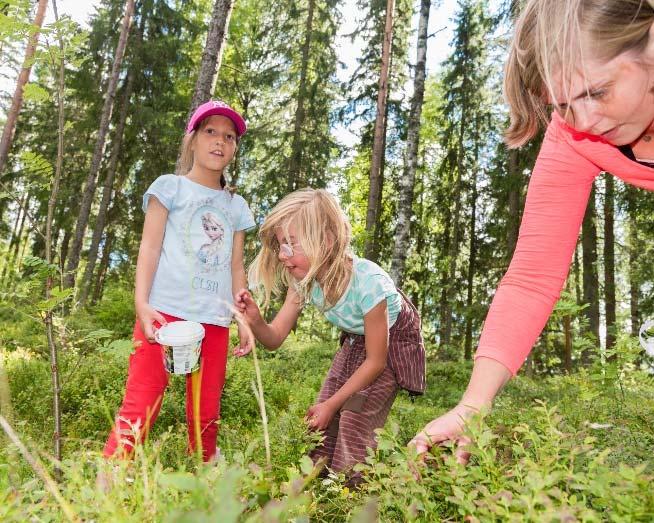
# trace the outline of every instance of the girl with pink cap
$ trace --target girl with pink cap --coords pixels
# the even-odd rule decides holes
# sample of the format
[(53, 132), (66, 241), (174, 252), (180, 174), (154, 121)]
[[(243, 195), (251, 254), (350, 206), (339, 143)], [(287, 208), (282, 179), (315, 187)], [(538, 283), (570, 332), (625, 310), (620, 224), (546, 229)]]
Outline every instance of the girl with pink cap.
[[(201, 323), (206, 333), (201, 344), (199, 402), (202, 455), (205, 462), (215, 456), (222, 388), (224, 384), (233, 295), (246, 284), (243, 256), (245, 232), (255, 225), (251, 211), (242, 197), (228, 190), (224, 173), (235, 154), (239, 140), (246, 130), (246, 124), (240, 114), (221, 101), (209, 101), (198, 108), (190, 118), (183, 141), (177, 174), (166, 174), (156, 179), (143, 196), (145, 219), (136, 270), (135, 293), (136, 323), (134, 329), (134, 352), (130, 357), (125, 396), (104, 449), (104, 457), (130, 456), (136, 442), (144, 438), (157, 417), (169, 378), (164, 366), (161, 345), (155, 341), (155, 329), (170, 322), (185, 320)], [(187, 418), (190, 448), (195, 448), (193, 398), (190, 375), (187, 375)], [(239, 329), (240, 347), (249, 348), (253, 341), (247, 332)]]

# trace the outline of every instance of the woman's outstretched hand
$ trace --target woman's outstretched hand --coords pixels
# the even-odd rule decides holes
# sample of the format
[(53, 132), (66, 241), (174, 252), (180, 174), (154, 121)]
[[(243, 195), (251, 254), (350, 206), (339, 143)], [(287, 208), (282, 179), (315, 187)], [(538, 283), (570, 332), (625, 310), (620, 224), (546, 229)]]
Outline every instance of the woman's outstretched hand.
[(448, 442), (452, 442), (456, 444), (454, 454), (457, 461), (462, 464), (467, 464), (470, 454), (465, 448), (470, 442), (470, 438), (464, 435), (465, 425), (469, 418), (478, 413), (477, 409), (460, 404), (449, 411), (428, 423), (409, 443), (410, 446), (414, 446), (419, 455), (423, 454), (428, 451), (432, 446), (444, 444)]
[(503, 386), (511, 377), (511, 372), (503, 363), (487, 357), (478, 357), (475, 361), (470, 381), (460, 403), (452, 409), (429, 423), (411, 440), (410, 445), (415, 446), (416, 450), (419, 455), (423, 454), (435, 445), (442, 445), (448, 442), (456, 443), (455, 456), (459, 463), (466, 464), (471, 454), (464, 449), (471, 441), (464, 433), (467, 421), (473, 416), (481, 411), (489, 410), (496, 395)]

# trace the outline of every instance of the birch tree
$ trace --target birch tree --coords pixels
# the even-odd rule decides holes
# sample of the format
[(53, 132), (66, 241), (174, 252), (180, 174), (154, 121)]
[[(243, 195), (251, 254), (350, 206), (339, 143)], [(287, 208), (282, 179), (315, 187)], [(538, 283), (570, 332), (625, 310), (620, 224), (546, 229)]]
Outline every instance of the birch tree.
[(420, 124), (424, 97), (429, 16), (431, 4), (431, 0), (421, 0), (417, 39), (417, 52), (414, 81), (414, 87), (408, 123), (407, 142), (404, 164), (404, 171), (399, 182), (399, 194), (396, 235), (392, 258), (390, 274), (397, 286), (401, 286), (404, 278), (404, 272), (411, 228), (411, 218), (413, 214), (414, 187), (417, 165), (420, 134)]

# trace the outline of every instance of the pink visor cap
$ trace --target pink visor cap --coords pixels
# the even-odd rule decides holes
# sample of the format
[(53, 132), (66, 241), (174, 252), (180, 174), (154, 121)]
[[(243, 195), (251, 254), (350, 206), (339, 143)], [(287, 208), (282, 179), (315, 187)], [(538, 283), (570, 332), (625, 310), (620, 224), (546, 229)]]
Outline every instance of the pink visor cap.
[(189, 133), (196, 129), (199, 123), (206, 118), (213, 115), (221, 115), (229, 118), (235, 124), (237, 135), (240, 137), (247, 131), (247, 126), (245, 121), (240, 114), (224, 102), (218, 100), (216, 101), (209, 101), (199, 106), (192, 115), (187, 125), (186, 133)]

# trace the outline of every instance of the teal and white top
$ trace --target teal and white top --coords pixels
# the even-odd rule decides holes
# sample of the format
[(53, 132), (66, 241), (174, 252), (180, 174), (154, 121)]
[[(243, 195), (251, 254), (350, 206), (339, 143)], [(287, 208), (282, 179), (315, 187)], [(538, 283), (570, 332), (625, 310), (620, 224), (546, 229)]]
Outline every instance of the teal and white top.
[(346, 332), (362, 335), (364, 334), (364, 316), (385, 298), (387, 302), (387, 308), (389, 329), (396, 321), (401, 309), (402, 298), (391, 278), (384, 270), (372, 261), (354, 256), (353, 261), (353, 273), (348, 286), (343, 295), (333, 307), (324, 310), (324, 293), (316, 281), (313, 287), (310, 297), (310, 301), (323, 312), (328, 321)]

